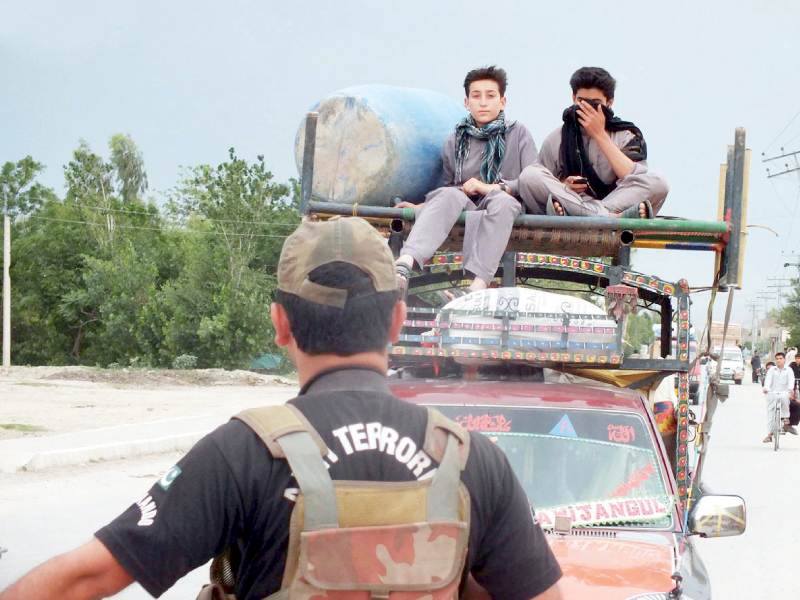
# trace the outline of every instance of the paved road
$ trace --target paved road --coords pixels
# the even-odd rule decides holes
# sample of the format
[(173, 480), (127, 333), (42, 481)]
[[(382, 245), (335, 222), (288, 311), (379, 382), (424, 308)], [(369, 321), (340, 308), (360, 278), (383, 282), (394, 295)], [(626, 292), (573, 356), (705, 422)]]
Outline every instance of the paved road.
[[(0, 589), (4, 588), (44, 560), (87, 542), (95, 531), (114, 518), (149, 489), (157, 479), (177, 461), (181, 453), (141, 456), (125, 460), (105, 461), (77, 467), (67, 467), (38, 472), (22, 472), (15, 474), (0, 474), (0, 545), (10, 549), (0, 560)], [(182, 580), (160, 598), (167, 600), (193, 600), (204, 582), (208, 581), (207, 569), (200, 568)], [(152, 598), (137, 583), (115, 597), (124, 600), (143, 600)]]
[(699, 540), (697, 546), (709, 571), (714, 597), (721, 600), (738, 598), (763, 599), (796, 598), (800, 596), (793, 566), (800, 550), (800, 524), (797, 507), (800, 500), (800, 437), (789, 435), (781, 436), (781, 448), (775, 453), (772, 444), (761, 443), (766, 434), (765, 403), (760, 385), (747, 382), (740, 386), (731, 386), (730, 398), (716, 412), (704, 478), (715, 493), (731, 493), (743, 496), (747, 504), (747, 529), (744, 535), (730, 538)]
[[(793, 519), (800, 494), (800, 437), (782, 436), (783, 446), (777, 453), (761, 441), (764, 436), (764, 401), (759, 386), (747, 383), (742, 386), (732, 386), (730, 399), (718, 409), (706, 471), (706, 480), (716, 493), (734, 493), (746, 497), (748, 512), (747, 532), (741, 537), (698, 541), (698, 547), (710, 573), (715, 598), (719, 600), (746, 598), (755, 600), (798, 597), (797, 584), (792, 581), (794, 559), (800, 546), (800, 525)], [(88, 540), (93, 532), (118, 514), (139, 497), (177, 460), (179, 454), (157, 455), (28, 473), (0, 474), (0, 545), (11, 549), (0, 561), (0, 588), (4, 587), (46, 558), (67, 550)], [(195, 597), (200, 585), (207, 580), (207, 571), (202, 567), (180, 582), (162, 597), (167, 600), (184, 600)], [(119, 596), (124, 600), (143, 600), (150, 597), (136, 584)]]

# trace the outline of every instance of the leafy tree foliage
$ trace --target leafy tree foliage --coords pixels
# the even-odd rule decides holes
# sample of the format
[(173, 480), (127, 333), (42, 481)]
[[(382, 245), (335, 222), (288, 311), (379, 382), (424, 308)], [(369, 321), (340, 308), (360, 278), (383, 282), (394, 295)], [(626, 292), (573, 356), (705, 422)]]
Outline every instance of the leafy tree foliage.
[(105, 160), (82, 141), (64, 169), (67, 191), (63, 200), (34, 182), (43, 167), (29, 157), (3, 167), (0, 190), (18, 218), (14, 221), (12, 277), (13, 360), (18, 364), (134, 364), (170, 367), (182, 355), (196, 357), (197, 367), (246, 367), (251, 359), (266, 352), (276, 352), (268, 307), (275, 288), (275, 269), (282, 242), (298, 223), (296, 181), (290, 186), (274, 182), (261, 157), (252, 165), (230, 152), (230, 160), (215, 168), (205, 165), (187, 170), (164, 210), (143, 197), (148, 184), (142, 155), (129, 136), (115, 135), (109, 141), (110, 159)]
[(36, 177), (44, 170), (44, 166), (28, 156), (16, 163), (8, 162), (4, 164), (0, 173), (0, 207), (12, 218), (26, 215), (34, 211), (45, 201), (54, 198), (54, 191), (35, 182)]
[(657, 323), (661, 323), (660, 318), (649, 311), (640, 309), (637, 314), (629, 314), (627, 318), (626, 331), (624, 337), (625, 341), (623, 353), (626, 357), (639, 352), (642, 345), (649, 346), (655, 339), (652, 326)]

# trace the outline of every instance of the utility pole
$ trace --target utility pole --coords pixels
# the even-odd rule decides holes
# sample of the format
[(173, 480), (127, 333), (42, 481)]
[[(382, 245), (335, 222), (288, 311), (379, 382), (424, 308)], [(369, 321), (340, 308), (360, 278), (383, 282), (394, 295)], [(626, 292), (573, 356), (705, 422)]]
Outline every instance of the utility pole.
[(3, 367), (10, 368), (11, 346), (11, 322), (10, 318), (11, 304), (10, 257), (11, 239), (10, 217), (8, 215), (8, 200), (6, 196), (4, 199), (4, 249), (3, 253), (4, 259), (3, 282)]
[(772, 278), (768, 278), (768, 282), (769, 281), (777, 282), (776, 285), (770, 285), (766, 287), (771, 288), (776, 288), (777, 290), (778, 310), (780, 311), (782, 307), (781, 303), (783, 294), (782, 293), (782, 288), (786, 286), (786, 283), (790, 282), (790, 280), (786, 278)]
[(768, 317), (769, 311), (769, 306), (768, 301), (777, 298), (773, 293), (763, 292), (757, 292), (757, 296), (759, 300), (763, 300), (765, 304), (765, 311)]
[(756, 312), (757, 310), (761, 308), (761, 301), (748, 301), (746, 305), (751, 311), (751, 348), (754, 352), (758, 348), (757, 343)]
[[(756, 294), (758, 298), (765, 301), (766, 307), (767, 317), (769, 317), (769, 313), (768, 300), (775, 299), (775, 295), (768, 293), (764, 292), (760, 292)], [(778, 345), (778, 339), (777, 341), (771, 336), (769, 336), (769, 345), (766, 353), (774, 353)], [(778, 338), (783, 338), (779, 328), (778, 327)]]
[[(798, 277), (800, 280), (800, 262), (786, 262), (785, 264), (784, 262), (784, 267), (794, 266), (798, 268)], [(792, 257), (794, 260), (795, 256), (793, 253)]]
[(798, 156), (800, 156), (800, 151), (786, 153), (783, 147), (781, 147), (780, 151), (784, 154), (769, 158), (762, 152), (762, 162), (768, 162), (791, 157), (794, 163), (794, 167), (790, 167), (788, 162), (784, 163), (784, 170), (777, 173), (771, 173), (769, 168), (766, 169), (768, 178), (776, 177), (790, 173), (796, 172), (798, 176), (798, 180), (800, 181), (800, 163), (798, 160)]

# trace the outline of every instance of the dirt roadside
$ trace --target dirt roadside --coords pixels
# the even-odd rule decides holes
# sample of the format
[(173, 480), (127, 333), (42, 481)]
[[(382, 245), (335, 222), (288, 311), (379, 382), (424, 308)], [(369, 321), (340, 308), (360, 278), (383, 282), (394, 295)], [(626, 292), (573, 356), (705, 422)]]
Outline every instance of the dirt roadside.
[(232, 414), (247, 407), (259, 405), (265, 397), (289, 399), (298, 393), (297, 383), (291, 379), (245, 371), (226, 371), (219, 369), (182, 371), (135, 369), (99, 369), (80, 367), (0, 367), (0, 440), (24, 436), (61, 434), (113, 426), (195, 416), (228, 411)]

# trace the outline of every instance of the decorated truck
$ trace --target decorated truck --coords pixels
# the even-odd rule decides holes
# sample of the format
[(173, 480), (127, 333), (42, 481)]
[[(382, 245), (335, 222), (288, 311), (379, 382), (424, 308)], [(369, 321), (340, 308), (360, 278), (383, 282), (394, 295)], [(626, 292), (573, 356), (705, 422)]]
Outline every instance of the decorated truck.
[[(485, 434), (505, 452), (564, 571), (562, 590), (567, 599), (681, 598), (696, 600), (711, 598), (711, 585), (694, 540), (742, 534), (746, 520), (744, 500), (737, 496), (712, 494), (701, 477), (714, 410), (727, 395), (727, 388), (713, 375), (697, 415), (689, 408), (690, 373), (701, 357), (709, 355), (708, 334), (690, 346), (690, 287), (686, 280), (669, 281), (631, 269), (630, 254), (633, 248), (711, 252), (717, 256), (712, 289), (728, 293), (729, 304), (741, 279), (747, 156), (743, 130), (738, 129), (728, 152), (717, 221), (606, 218), (524, 215), (518, 216), (502, 262), (491, 288), (451, 300), (441, 292), (467, 286), (460, 253), (464, 214), (439, 252), (408, 281), (408, 316), (398, 342), (389, 346), (393, 394), (410, 401), (435, 407), (467, 429)], [(298, 131), (296, 153), (301, 176), (301, 214), (313, 220), (340, 215), (364, 217), (382, 231), (396, 255), (414, 224), (416, 210), (394, 207), (398, 200), (417, 202), (441, 182), (440, 148), (464, 110), (451, 99), (430, 92), (383, 86), (365, 86), (334, 93), (312, 108)], [(625, 358), (622, 350), (628, 316), (642, 309), (658, 312), (663, 327), (653, 356)], [(677, 396), (673, 401), (658, 385), (669, 374), (678, 377)]]

